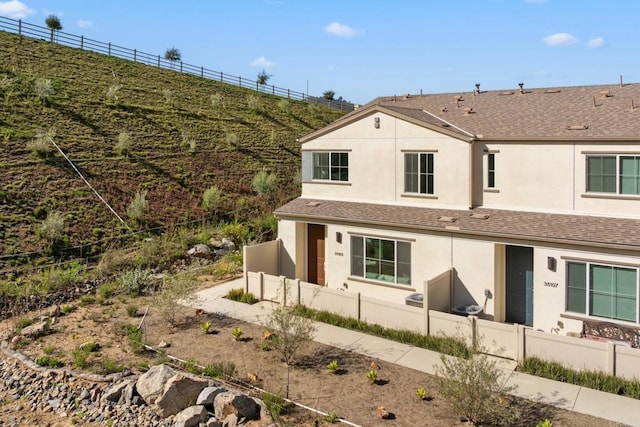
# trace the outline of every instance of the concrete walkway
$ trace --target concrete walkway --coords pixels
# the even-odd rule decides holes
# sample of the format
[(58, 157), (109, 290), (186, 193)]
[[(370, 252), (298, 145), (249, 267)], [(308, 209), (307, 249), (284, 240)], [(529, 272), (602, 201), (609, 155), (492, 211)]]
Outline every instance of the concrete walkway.
[[(499, 367), (504, 370), (507, 385), (516, 387), (512, 394), (519, 397), (548, 404), (564, 409), (634, 426), (640, 426), (640, 400), (633, 399), (570, 384), (550, 380), (514, 371), (517, 362), (496, 358)], [(314, 341), (355, 352), (395, 364), (434, 375), (435, 369), (441, 362), (439, 353), (350, 330), (316, 322), (317, 330)], [(262, 302), (252, 305), (236, 302), (223, 298), (229, 290), (243, 287), (244, 279), (238, 279), (198, 292), (199, 301), (190, 304), (205, 311), (219, 313), (251, 323), (260, 324), (259, 319), (267, 314), (274, 303)]]

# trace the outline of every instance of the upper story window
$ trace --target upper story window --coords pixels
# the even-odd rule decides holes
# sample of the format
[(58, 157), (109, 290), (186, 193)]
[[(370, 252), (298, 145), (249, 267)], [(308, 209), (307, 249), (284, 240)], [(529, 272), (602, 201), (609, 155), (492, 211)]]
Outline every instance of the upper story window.
[(495, 155), (494, 153), (491, 153), (487, 154), (487, 188), (495, 188)]
[(348, 181), (349, 179), (349, 157), (347, 152), (313, 152), (313, 180)]
[(405, 193), (434, 194), (434, 153), (404, 153), (404, 178), (405, 176), (404, 189)]
[(582, 262), (567, 262), (567, 290), (566, 307), (567, 311), (605, 318), (639, 323), (638, 312), (639, 303), (638, 296), (638, 268), (623, 267)]
[(640, 156), (632, 155), (589, 155), (587, 158), (587, 173), (586, 192), (594, 192), (636, 195), (640, 195)]
[(395, 284), (411, 285), (411, 246), (410, 242), (384, 239), (362, 236), (351, 236), (351, 275), (368, 279), (382, 281)]

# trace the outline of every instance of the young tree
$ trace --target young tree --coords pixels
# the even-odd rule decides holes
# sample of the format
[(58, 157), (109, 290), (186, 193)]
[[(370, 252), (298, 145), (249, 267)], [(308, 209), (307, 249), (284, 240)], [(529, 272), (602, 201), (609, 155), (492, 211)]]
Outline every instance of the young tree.
[[(315, 326), (312, 319), (295, 315), (295, 305), (284, 303), (271, 311), (263, 320), (263, 326), (273, 334), (270, 338), (271, 347), (280, 353), (286, 365), (286, 392), (285, 397), (289, 399), (290, 383), (290, 376), (291, 368), (300, 349), (306, 344), (313, 339), (316, 331)], [(289, 281), (283, 280), (283, 289), (288, 295), (291, 291)]]
[(181, 54), (180, 50), (174, 47), (173, 47), (166, 50), (164, 56), (165, 59), (171, 62), (173, 68), (175, 62), (181, 61)]
[(60, 31), (61, 31), (63, 27), (59, 18), (59, 17), (53, 14), (49, 14), (45, 20), (45, 23), (50, 30), (51, 32), (50, 41), (53, 42), (54, 40), (54, 36), (55, 32)]
[(51, 79), (42, 78), (38, 78), (35, 82), (34, 90), (36, 95), (40, 100), (43, 105), (47, 104), (52, 96), (55, 92)]
[(259, 195), (265, 197), (269, 202), (273, 200), (276, 192), (277, 186), (277, 175), (273, 172), (269, 173), (268, 174), (266, 170), (262, 170), (255, 175), (252, 180), (251, 185), (251, 189)]
[(273, 76), (271, 75), (266, 73), (264, 69), (257, 75), (257, 82), (259, 85), (263, 85), (267, 84), (268, 80)]
[(145, 214), (148, 208), (149, 204), (146, 198), (147, 192), (146, 190), (142, 190), (141, 192), (137, 192), (133, 199), (127, 208), (127, 213), (130, 219), (136, 222), (141, 223), (143, 222)]
[[(205, 212), (213, 212), (214, 218), (217, 210), (221, 203), (223, 195), (222, 191), (215, 185), (206, 189), (203, 195), (202, 203), (202, 207)], [(204, 224), (204, 214), (203, 216), (203, 226)]]
[(328, 101), (333, 101), (335, 98), (335, 92), (332, 90), (327, 90), (323, 92), (323, 97)]

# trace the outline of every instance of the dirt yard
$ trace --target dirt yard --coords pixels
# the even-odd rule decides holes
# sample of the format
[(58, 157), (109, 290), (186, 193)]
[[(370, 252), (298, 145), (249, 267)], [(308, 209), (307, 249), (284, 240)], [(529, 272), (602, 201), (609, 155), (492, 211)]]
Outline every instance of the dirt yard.
[[(166, 356), (147, 351), (142, 354), (133, 353), (122, 330), (125, 324), (138, 326), (147, 306), (149, 310), (143, 324), (144, 341), (155, 348), (163, 341), (170, 345), (163, 350), (166, 354), (203, 366), (215, 364), (235, 365), (235, 376), (251, 385), (284, 396), (286, 388), (286, 366), (276, 351), (264, 351), (261, 346), (264, 329), (259, 326), (242, 322), (213, 313), (196, 313), (194, 309), (181, 307), (179, 312), (180, 326), (176, 328), (169, 327), (156, 308), (151, 297), (135, 298), (114, 297), (104, 305), (74, 303), (75, 310), (58, 318), (53, 326), (54, 333), (22, 345), (20, 350), (34, 359), (48, 353), (63, 360), (65, 369), (78, 370), (73, 365), (72, 350), (83, 343), (90, 341), (100, 344), (100, 351), (90, 354), (86, 370), (103, 373), (108, 369), (125, 367), (137, 372), (147, 366), (167, 360)], [(432, 377), (423, 373), (317, 343), (312, 343), (305, 348), (291, 372), (289, 397), (294, 401), (326, 413), (332, 412), (354, 424), (362, 426), (447, 426), (466, 425), (453, 410), (450, 404), (439, 396)], [(527, 401), (515, 401), (522, 415), (522, 426), (533, 426), (546, 418), (550, 419), (555, 427), (621, 426), (612, 422)], [(282, 414), (280, 425), (301, 426), (328, 425), (323, 416), (289, 406), (288, 413)], [(34, 425), (90, 425), (80, 420), (65, 420), (37, 417), (31, 414)], [(16, 414), (16, 404), (4, 399), (0, 396), (0, 425)], [(372, 362), (379, 364), (379, 384), (372, 385), (366, 377)], [(379, 420), (374, 412), (378, 406), (383, 406), (396, 417), (391, 420)], [(336, 375), (328, 371), (325, 365), (334, 360), (338, 362), (339, 370)], [(17, 324), (18, 318), (0, 322), (0, 331)], [(416, 389), (423, 387), (431, 399), (421, 400), (416, 396)], [(232, 329), (239, 327), (243, 332), (241, 341), (233, 338)], [(212, 322), (209, 333), (205, 334), (200, 327), (206, 321)], [(135, 318), (128, 314), (134, 305), (138, 310)], [(204, 280), (203, 287), (215, 285)]]

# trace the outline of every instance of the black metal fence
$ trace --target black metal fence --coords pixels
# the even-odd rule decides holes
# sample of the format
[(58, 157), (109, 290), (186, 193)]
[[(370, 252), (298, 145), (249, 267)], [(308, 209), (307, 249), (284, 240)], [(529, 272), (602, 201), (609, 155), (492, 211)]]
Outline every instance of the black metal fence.
[(84, 50), (90, 51), (139, 63), (197, 76), (230, 84), (264, 93), (291, 99), (323, 105), (351, 112), (354, 108), (354, 104), (340, 100), (329, 101), (321, 97), (312, 97), (307, 94), (271, 85), (261, 84), (257, 81), (212, 70), (184, 63), (180, 61), (170, 61), (159, 55), (154, 55), (140, 51), (94, 40), (88, 38), (50, 29), (22, 21), (0, 16), (0, 30)]

